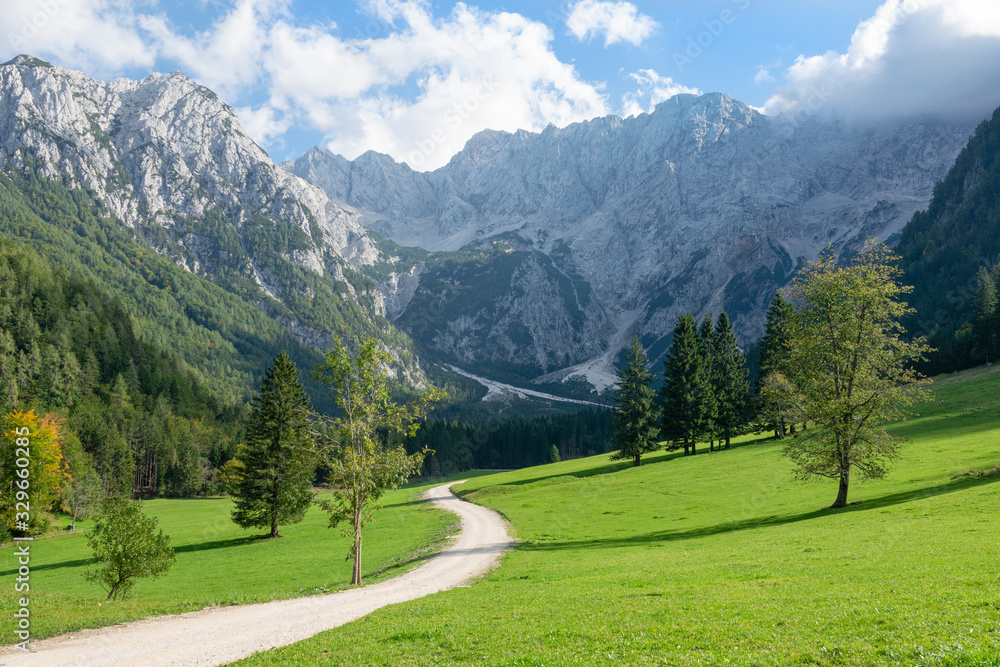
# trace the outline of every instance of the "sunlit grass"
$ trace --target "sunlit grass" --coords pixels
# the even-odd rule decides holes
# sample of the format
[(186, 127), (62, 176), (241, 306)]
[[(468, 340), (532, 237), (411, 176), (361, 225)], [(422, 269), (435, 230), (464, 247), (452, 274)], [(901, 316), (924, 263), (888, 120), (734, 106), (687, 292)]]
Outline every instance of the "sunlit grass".
[(906, 438), (901, 457), (886, 480), (852, 485), (849, 508), (826, 511), (836, 496), (836, 482), (797, 482), (778, 441), (747, 438), (733, 451), (689, 457), (658, 455), (638, 469), (611, 463), (603, 456), (478, 478), (461, 487), (467, 498), (503, 512), (521, 541), (500, 568), (472, 586), (397, 605), (295, 645), (254, 656), (240, 665), (497, 665), (1000, 665), (1000, 535), (995, 528), (1000, 504), (1000, 476), (959, 476), (970, 469), (992, 470), (1000, 461), (1000, 372), (976, 371), (938, 379), (935, 400), (919, 408), (919, 416), (892, 428)]

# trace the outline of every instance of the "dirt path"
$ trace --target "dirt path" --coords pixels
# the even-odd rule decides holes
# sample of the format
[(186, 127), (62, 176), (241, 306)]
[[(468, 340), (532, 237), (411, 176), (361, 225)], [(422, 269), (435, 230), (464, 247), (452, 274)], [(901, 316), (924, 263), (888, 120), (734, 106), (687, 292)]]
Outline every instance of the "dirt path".
[(494, 511), (460, 500), (450, 490), (450, 484), (430, 489), (425, 495), (438, 506), (459, 516), (462, 522), (462, 531), (455, 544), (429, 559), (424, 565), (398, 577), (374, 585), (331, 594), (252, 605), (208, 609), (175, 616), (157, 617), (106, 628), (84, 631), (31, 643), (32, 653), (28, 654), (5, 647), (0, 655), (0, 665), (98, 666), (117, 665), (136, 667), (151, 665), (222, 665), (263, 650), (294, 643), (361, 617), (381, 607), (414, 599), (458, 586), (492, 568), (511, 543), (503, 518)]

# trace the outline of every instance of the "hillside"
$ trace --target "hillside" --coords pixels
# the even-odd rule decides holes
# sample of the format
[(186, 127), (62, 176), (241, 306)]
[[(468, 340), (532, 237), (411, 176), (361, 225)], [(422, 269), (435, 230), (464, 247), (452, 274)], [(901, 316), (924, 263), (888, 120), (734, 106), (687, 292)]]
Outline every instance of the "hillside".
[(971, 469), (996, 469), (1000, 461), (1000, 371), (983, 369), (937, 378), (934, 401), (918, 407), (919, 416), (892, 428), (907, 441), (887, 480), (855, 485), (850, 508), (825, 511), (836, 493), (835, 484), (795, 482), (778, 442), (747, 439), (733, 451), (686, 458), (661, 454), (639, 468), (610, 463), (602, 456), (477, 478), (459, 487), (466, 498), (503, 512), (522, 541), (498, 569), (476, 585), (377, 612), (367, 618), (293, 646), (260, 654), (237, 664), (576, 665), (1000, 665), (1000, 582), (997, 578), (994, 521), (1000, 489), (1000, 476), (962, 475)]
[(935, 188), (928, 210), (917, 213), (903, 230), (897, 250), (901, 257), (904, 270), (903, 282), (916, 287), (909, 303), (918, 310), (910, 329), (928, 337), (938, 352), (932, 359), (931, 369), (937, 372), (967, 367), (985, 361), (981, 355), (975, 355), (969, 331), (962, 328), (973, 318), (973, 300), (977, 270), (992, 267), (1000, 255), (1000, 108), (979, 126), (947, 175)]
[(215, 390), (243, 396), (278, 350), (286, 347), (299, 360), (315, 359), (336, 333), (352, 345), (367, 335), (383, 339), (401, 361), (409, 382), (419, 382), (422, 377), (412, 343), (385, 320), (382, 297), (374, 282), (358, 272), (378, 260), (379, 252), (349, 211), (333, 204), (320, 190), (279, 168), (245, 133), (235, 112), (212, 92), (179, 73), (151, 75), (140, 82), (121, 79), (108, 83), (24, 55), (0, 66), (0, 234), (18, 236), (47, 254), (58, 245), (53, 261), (84, 271), (120, 298), (139, 323), (140, 334), (161, 347), (181, 350)]

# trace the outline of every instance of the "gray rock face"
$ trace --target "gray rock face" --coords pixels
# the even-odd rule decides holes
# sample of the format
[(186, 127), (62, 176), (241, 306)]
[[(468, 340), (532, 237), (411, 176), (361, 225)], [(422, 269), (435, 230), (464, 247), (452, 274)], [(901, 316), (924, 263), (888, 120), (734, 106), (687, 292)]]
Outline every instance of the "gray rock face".
[[(626, 119), (609, 117), (537, 133), (481, 132), (441, 170), (420, 174), (382, 154), (368, 153), (351, 162), (318, 147), (284, 167), (324, 189), (330, 199), (358, 209), (361, 223), (400, 244), (446, 252), (501, 236), (532, 253), (546, 256), (567, 281), (585, 283), (589, 296), (580, 321), (574, 321), (574, 295), (538, 274), (538, 258), (526, 260), (511, 275), (510, 287), (489, 306), (455, 319), (432, 318), (421, 339), (465, 361), (530, 364), (546, 375), (542, 381), (588, 380), (595, 388), (606, 386), (614, 356), (628, 335), (637, 334), (658, 355), (680, 312), (730, 312), (742, 342), (754, 341), (762, 332), (765, 305), (799, 265), (831, 242), (839, 251), (872, 236), (892, 240), (916, 211), (928, 205), (935, 183), (945, 175), (973, 128), (929, 120), (856, 127), (814, 119), (769, 118), (723, 94), (699, 96), (679, 95), (658, 106), (654, 113)], [(418, 307), (428, 279), (443, 280), (442, 270), (430, 267), (406, 308)]]
[[(0, 67), (0, 164), (24, 170), (27, 158), (38, 163), (46, 178), (65, 178), (70, 186), (87, 188), (117, 217), (133, 228), (152, 223), (171, 229), (181, 217), (200, 218), (213, 209), (238, 231), (257, 213), (285, 225), (298, 227), (313, 241), (296, 252), (293, 261), (321, 274), (333, 258), (340, 257), (357, 266), (373, 263), (378, 253), (353, 214), (332, 202), (322, 190), (280, 168), (246, 135), (235, 112), (213, 93), (179, 73), (154, 74), (141, 81), (118, 79), (107, 84), (76, 72), (22, 56)], [(192, 233), (179, 242), (195, 256), (193, 271), (204, 265), (205, 240)], [(268, 291), (265, 279), (254, 270), (256, 282)], [(321, 233), (312, 231), (311, 220)]]

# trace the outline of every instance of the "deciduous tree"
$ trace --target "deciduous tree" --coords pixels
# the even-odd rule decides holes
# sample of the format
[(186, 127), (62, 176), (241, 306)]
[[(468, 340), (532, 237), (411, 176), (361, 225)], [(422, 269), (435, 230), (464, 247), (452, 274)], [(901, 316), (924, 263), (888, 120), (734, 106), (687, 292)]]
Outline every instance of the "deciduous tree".
[(158, 520), (145, 514), (141, 502), (121, 497), (108, 497), (102, 503), (93, 530), (87, 534), (87, 540), (94, 553), (94, 561), (84, 574), (85, 578), (98, 584), (107, 591), (109, 600), (128, 597), (137, 579), (164, 575), (173, 565), (175, 558), (174, 551), (170, 546), (170, 539), (162, 530), (156, 531)]
[(362, 530), (380, 506), (379, 501), (386, 490), (397, 487), (420, 468), (429, 449), (410, 454), (393, 438), (413, 436), (430, 403), (443, 398), (444, 394), (433, 387), (406, 405), (397, 405), (389, 395), (388, 380), (392, 358), (376, 339), (370, 338), (364, 341), (357, 356), (352, 360), (338, 338), (312, 377), (328, 385), (342, 413), (331, 421), (332, 435), (323, 438), (319, 444), (321, 463), (328, 472), (327, 477), (333, 488), (332, 498), (319, 501), (320, 508), (330, 514), (330, 528), (346, 523), (343, 534), (353, 540), (347, 560), (353, 560), (352, 584), (361, 584)]
[(788, 442), (785, 451), (802, 477), (820, 476), (838, 479), (839, 489), (833, 508), (846, 506), (852, 471), (858, 471), (863, 478), (881, 478), (898, 452), (898, 439), (884, 430), (884, 423), (906, 416), (908, 407), (929, 396), (922, 386), (926, 381), (912, 367), (929, 350), (923, 339), (907, 340), (900, 320), (912, 310), (899, 298), (912, 290), (897, 283), (898, 270), (887, 247), (872, 240), (849, 263), (839, 265), (831, 247), (799, 273), (788, 295), (798, 307), (789, 334), (790, 363), (796, 370), (794, 381), (800, 395), (803, 413), (816, 427)]

